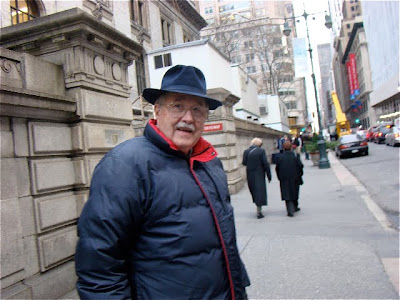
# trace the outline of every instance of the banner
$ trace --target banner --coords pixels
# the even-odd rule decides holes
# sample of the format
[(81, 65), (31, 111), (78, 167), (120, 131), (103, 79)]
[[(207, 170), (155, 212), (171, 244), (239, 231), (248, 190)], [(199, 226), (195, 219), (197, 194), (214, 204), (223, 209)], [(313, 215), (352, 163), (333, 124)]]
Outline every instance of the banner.
[(354, 92), (353, 90), (353, 95), (356, 96), (357, 96), (360, 94), (359, 87), (358, 77), (357, 73), (356, 62), (355, 54), (354, 53), (350, 53), (349, 55), (349, 59), (351, 68), (351, 74), (353, 86)]
[(308, 74), (307, 51), (305, 38), (294, 38), (292, 39), (293, 47), (294, 66), (295, 68), (295, 77), (306, 77)]
[(353, 78), (351, 74), (351, 66), (350, 61), (348, 61), (346, 62), (346, 66), (348, 77), (349, 86), (350, 92), (350, 98), (352, 101), (355, 97), (354, 96), (354, 87)]

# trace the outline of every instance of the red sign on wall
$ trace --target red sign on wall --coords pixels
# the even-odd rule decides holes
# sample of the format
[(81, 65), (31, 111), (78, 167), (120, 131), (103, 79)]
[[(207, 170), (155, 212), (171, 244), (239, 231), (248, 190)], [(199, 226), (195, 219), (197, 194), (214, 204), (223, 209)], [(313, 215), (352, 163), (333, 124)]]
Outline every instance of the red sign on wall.
[(223, 129), (223, 124), (221, 123), (217, 123), (213, 124), (210, 124), (204, 125), (204, 130), (203, 130), (204, 132), (219, 131)]

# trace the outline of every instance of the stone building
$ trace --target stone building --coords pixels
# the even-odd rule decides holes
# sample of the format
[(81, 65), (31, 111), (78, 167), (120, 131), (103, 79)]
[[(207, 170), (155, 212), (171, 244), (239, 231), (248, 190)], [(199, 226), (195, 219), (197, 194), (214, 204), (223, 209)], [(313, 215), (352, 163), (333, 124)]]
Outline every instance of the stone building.
[(134, 102), (149, 83), (146, 52), (154, 48), (199, 39), (199, 29), (206, 24), (191, 1), (0, 1), (2, 25), (0, 39), (1, 73), (0, 100), (1, 166), (1, 291), (2, 299), (55, 299), (67, 296), (74, 288), (76, 279), (73, 260), (77, 236), (76, 221), (87, 198), (91, 175), (97, 163), (106, 152), (121, 142), (134, 136), (133, 115), (138, 114), (141, 118), (137, 128), (143, 127), (146, 118), (139, 101)]

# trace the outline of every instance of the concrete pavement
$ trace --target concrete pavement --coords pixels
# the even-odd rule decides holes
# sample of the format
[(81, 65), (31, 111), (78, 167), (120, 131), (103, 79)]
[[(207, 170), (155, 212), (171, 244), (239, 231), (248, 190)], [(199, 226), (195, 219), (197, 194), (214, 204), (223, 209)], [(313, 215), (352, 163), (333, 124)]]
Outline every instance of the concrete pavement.
[(234, 208), (239, 249), (252, 283), (247, 290), (249, 299), (399, 299), (399, 233), (390, 224), (359, 181), (330, 153), (329, 157), (331, 168), (321, 169), (313, 166), (311, 161), (304, 160), (304, 183), (301, 187), (299, 205), (302, 209), (292, 218), (287, 217), (284, 202), (280, 200), (279, 182), (275, 172), (275, 165), (271, 165), (273, 180), (267, 185), (268, 197), (268, 206), (263, 208), (264, 219), (256, 219), (256, 210), (247, 187), (231, 197)]

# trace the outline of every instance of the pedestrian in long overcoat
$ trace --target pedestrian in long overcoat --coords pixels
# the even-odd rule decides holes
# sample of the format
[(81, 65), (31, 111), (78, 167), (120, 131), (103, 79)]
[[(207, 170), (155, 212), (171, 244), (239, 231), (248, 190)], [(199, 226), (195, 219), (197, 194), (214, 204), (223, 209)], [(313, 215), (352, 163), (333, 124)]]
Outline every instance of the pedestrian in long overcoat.
[(251, 146), (244, 151), (242, 164), (246, 166), (247, 181), (250, 192), (252, 196), (253, 202), (257, 207), (257, 218), (263, 218), (264, 216), (262, 213), (262, 206), (267, 206), (267, 191), (266, 186), (265, 175), (267, 175), (268, 181), (269, 183), (272, 179), (271, 175), (270, 166), (267, 159), (265, 151), (261, 146), (262, 144), (262, 140), (258, 138), (254, 138), (251, 142)]
[(299, 155), (291, 151), (292, 147), (291, 143), (292, 142), (288, 141), (283, 144), (284, 152), (280, 155), (276, 164), (276, 173), (280, 183), (281, 196), (281, 200), (285, 201), (286, 205), (287, 214), (289, 217), (293, 217), (295, 212), (299, 211), (300, 209), (298, 205), (299, 192), (299, 188), (303, 183), (302, 177), (303, 173), (303, 163), (302, 163)]

